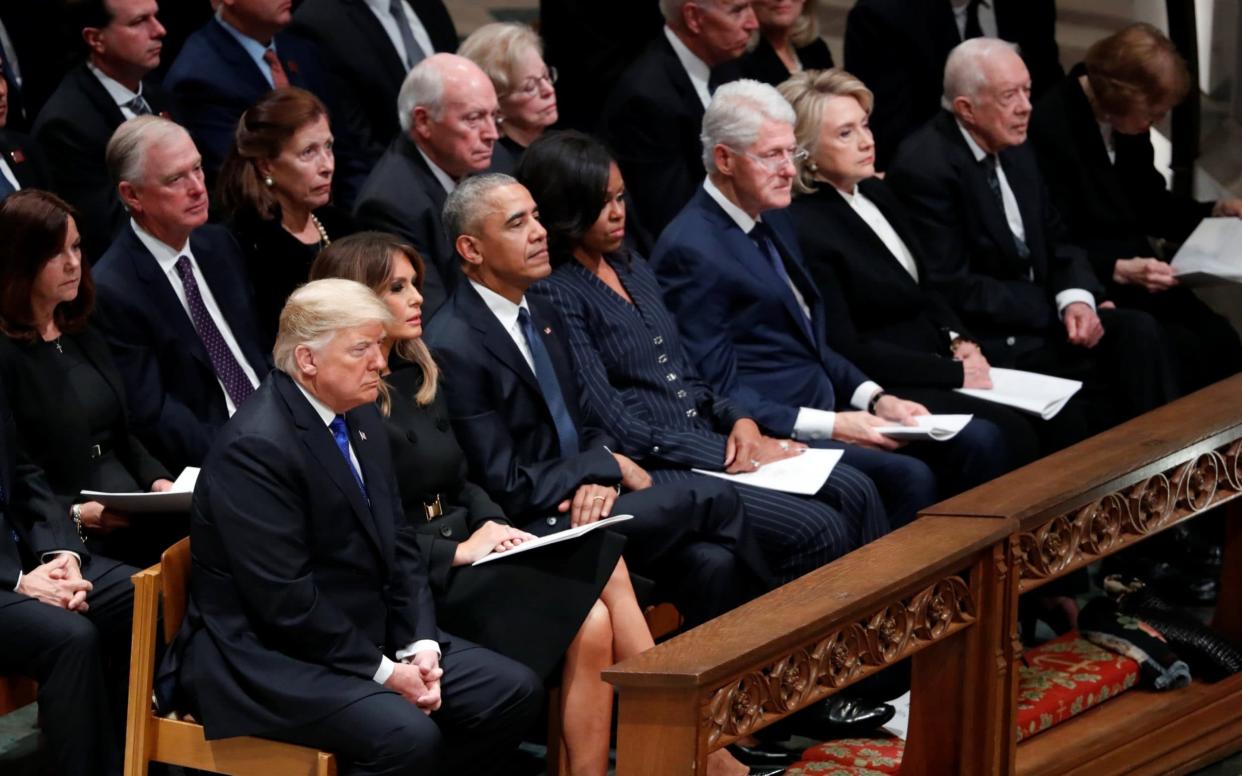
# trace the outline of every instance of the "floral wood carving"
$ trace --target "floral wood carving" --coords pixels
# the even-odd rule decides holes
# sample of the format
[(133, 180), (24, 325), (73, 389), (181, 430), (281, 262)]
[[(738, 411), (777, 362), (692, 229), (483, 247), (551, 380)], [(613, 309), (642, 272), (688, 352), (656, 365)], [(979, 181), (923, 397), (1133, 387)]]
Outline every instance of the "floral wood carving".
[(1017, 533), (1013, 540), (1022, 589), (1029, 589), (1069, 569), (1084, 565), (1110, 552), (1121, 544), (1132, 542), (1237, 496), (1242, 492), (1242, 443), (1242, 438), (1186, 461), (1131, 486), (1106, 495), (1081, 508), (1052, 518), (1033, 531)]
[(761, 728), (765, 723), (813, 703), (865, 675), (904, 658), (927, 645), (940, 640), (975, 620), (975, 602), (964, 579), (954, 576), (943, 579), (904, 600), (888, 604), (870, 616), (844, 626), (762, 668), (749, 673), (708, 695), (704, 709), (710, 751)]

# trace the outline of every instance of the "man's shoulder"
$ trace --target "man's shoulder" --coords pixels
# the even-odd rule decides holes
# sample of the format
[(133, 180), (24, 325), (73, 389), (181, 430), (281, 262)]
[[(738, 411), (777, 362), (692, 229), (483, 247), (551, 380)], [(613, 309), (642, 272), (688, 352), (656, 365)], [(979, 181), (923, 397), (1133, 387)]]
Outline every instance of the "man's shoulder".
[(900, 143), (889, 167), (889, 173), (899, 178), (903, 176), (942, 175), (952, 174), (954, 163), (963, 149), (947, 134), (946, 126), (952, 126), (952, 117), (946, 119), (947, 113), (943, 112), (925, 123)]
[(66, 121), (79, 122), (85, 117), (93, 114), (101, 115), (90, 98), (91, 82), (102, 92), (103, 87), (91, 73), (85, 64), (80, 64), (67, 72), (40, 111), (33, 125), (33, 131), (37, 136), (41, 129), (49, 123)]
[(173, 61), (164, 79), (164, 87), (172, 90), (179, 81), (192, 79), (206, 81), (210, 80), (210, 74), (202, 71), (204, 61), (218, 59), (223, 36), (228, 35), (214, 18), (189, 35), (177, 56)]
[(405, 212), (414, 212), (434, 207), (427, 187), (439, 184), (409, 151), (399, 137), (383, 154), (364, 183), (359, 195), (356, 210), (361, 210), (366, 203), (382, 203), (388, 206), (394, 206)]
[[(637, 105), (679, 105), (680, 101), (672, 83), (672, 78), (676, 77), (681, 64), (662, 33), (622, 72), (607, 102), (608, 107), (613, 111)], [(684, 72), (680, 77), (688, 79)]]
[(659, 265), (661, 256), (675, 250), (700, 247), (720, 242), (721, 226), (728, 228), (727, 224), (720, 224), (713, 209), (719, 210), (718, 206), (707, 197), (703, 189), (699, 188), (683, 208), (663, 230), (653, 249), (650, 261), (651, 265)]

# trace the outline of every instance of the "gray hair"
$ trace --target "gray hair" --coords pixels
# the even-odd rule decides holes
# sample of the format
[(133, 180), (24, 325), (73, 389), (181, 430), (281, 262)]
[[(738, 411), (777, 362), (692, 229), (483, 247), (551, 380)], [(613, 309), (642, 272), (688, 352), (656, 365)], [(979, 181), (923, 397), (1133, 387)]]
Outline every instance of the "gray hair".
[(310, 281), (297, 289), (289, 296), (280, 314), (278, 332), (273, 349), (273, 357), (276, 367), (290, 376), (297, 373), (296, 349), (304, 345), (313, 351), (318, 351), (328, 344), (338, 331), (377, 323), (387, 326), (391, 324), (393, 317), (386, 304), (373, 292), (364, 285), (355, 281), (337, 278)]
[(182, 135), (188, 135), (185, 129), (171, 120), (155, 115), (143, 115), (125, 121), (114, 132), (107, 145), (105, 153), (105, 163), (114, 185), (122, 182), (139, 183), (145, 173), (146, 152), (152, 146)]
[(701, 138), (703, 163), (708, 175), (717, 172), (714, 159), (714, 150), (717, 145), (724, 145), (740, 151), (750, 147), (757, 139), (764, 120), (794, 126), (796, 118), (793, 108), (773, 86), (750, 79), (743, 79), (728, 83), (716, 90), (703, 118)]
[(427, 109), (433, 118), (438, 120), (441, 114), (444, 85), (443, 72), (436, 61), (429, 57), (410, 70), (403, 82), (398, 95), (397, 106), (399, 124), (403, 133), (408, 134), (412, 123), (412, 114), (415, 108), (421, 106)]
[(461, 182), (453, 192), (448, 195), (442, 213), (442, 221), (450, 243), (454, 242), (458, 236), (465, 234), (474, 236), (482, 217), (487, 198), (495, 189), (520, 183), (513, 177), (502, 173), (486, 173), (468, 177)]
[(543, 46), (538, 35), (528, 25), (511, 22), (498, 22), (484, 25), (470, 34), (458, 49), (458, 55), (469, 59), (479, 66), (491, 81), (498, 95), (508, 94), (515, 86), (512, 76), (517, 67), (518, 59), (524, 52), (532, 50), (542, 58)]
[(983, 87), (987, 85), (989, 72), (988, 63), (1001, 52), (1019, 53), (1019, 48), (1016, 44), (996, 38), (981, 38), (969, 39), (957, 45), (950, 53), (944, 68), (942, 107), (951, 111), (955, 98), (962, 97), (973, 100), (977, 99)]
[(695, 0), (659, 0), (659, 7), (665, 22), (671, 26), (680, 26), (682, 23), (682, 11), (687, 2), (692, 2)]

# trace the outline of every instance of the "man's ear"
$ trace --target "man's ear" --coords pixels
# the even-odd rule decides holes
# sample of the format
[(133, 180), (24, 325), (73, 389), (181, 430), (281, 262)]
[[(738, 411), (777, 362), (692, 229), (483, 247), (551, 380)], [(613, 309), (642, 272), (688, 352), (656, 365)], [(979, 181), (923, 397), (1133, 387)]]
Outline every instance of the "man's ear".
[(964, 123), (971, 124), (975, 124), (975, 114), (974, 107), (970, 99), (965, 96), (958, 96), (953, 99), (952, 104), (953, 111)]
[(142, 206), (136, 192), (136, 188), (130, 181), (121, 181), (118, 185), (117, 190), (120, 198), (127, 211), (132, 214), (142, 212)]
[(432, 125), (433, 121), (431, 113), (425, 106), (418, 105), (411, 110), (410, 119), (411, 132), (421, 139), (425, 142), (430, 139), (432, 132)]
[(687, 2), (682, 7), (682, 21), (688, 31), (696, 35), (701, 33), (703, 26), (704, 18), (706, 11), (695, 3), (691, 2)]
[(317, 374), (318, 368), (314, 351), (309, 347), (305, 345), (298, 345), (295, 349), (294, 356), (298, 369), (299, 373), (307, 377), (312, 377)]
[(713, 159), (716, 169), (721, 175), (732, 176), (734, 172), (734, 155), (722, 144), (716, 144), (713, 149)]
[(458, 236), (454, 244), (457, 251), (462, 260), (467, 264), (476, 268), (483, 263), (483, 254), (477, 238), (471, 235), (463, 234)]
[(102, 31), (100, 28), (86, 27), (81, 30), (81, 37), (90, 52), (96, 54), (102, 54), (104, 47), (102, 39)]

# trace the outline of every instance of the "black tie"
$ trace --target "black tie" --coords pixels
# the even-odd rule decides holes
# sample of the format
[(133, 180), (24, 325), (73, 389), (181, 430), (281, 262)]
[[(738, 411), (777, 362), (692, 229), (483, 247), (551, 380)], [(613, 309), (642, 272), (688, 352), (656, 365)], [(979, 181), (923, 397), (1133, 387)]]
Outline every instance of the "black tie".
[(979, 7), (982, 0), (971, 0), (967, 6), (965, 32), (964, 30), (963, 40), (966, 40), (984, 36), (979, 19)]
[(579, 440), (576, 428), (570, 415), (550, 356), (542, 341), (534, 330), (529, 311), (523, 307), (519, 309), (519, 322), (531, 353), (536, 378), (553, 419), (563, 458), (579, 453)]
[(989, 186), (992, 191), (999, 206), (1007, 228), (1009, 230), (1019, 257), (1025, 260), (1030, 257), (1030, 251), (1028, 245), (1009, 226), (1002, 188), (997, 170), (999, 162), (996, 154), (988, 154), (982, 161)]

